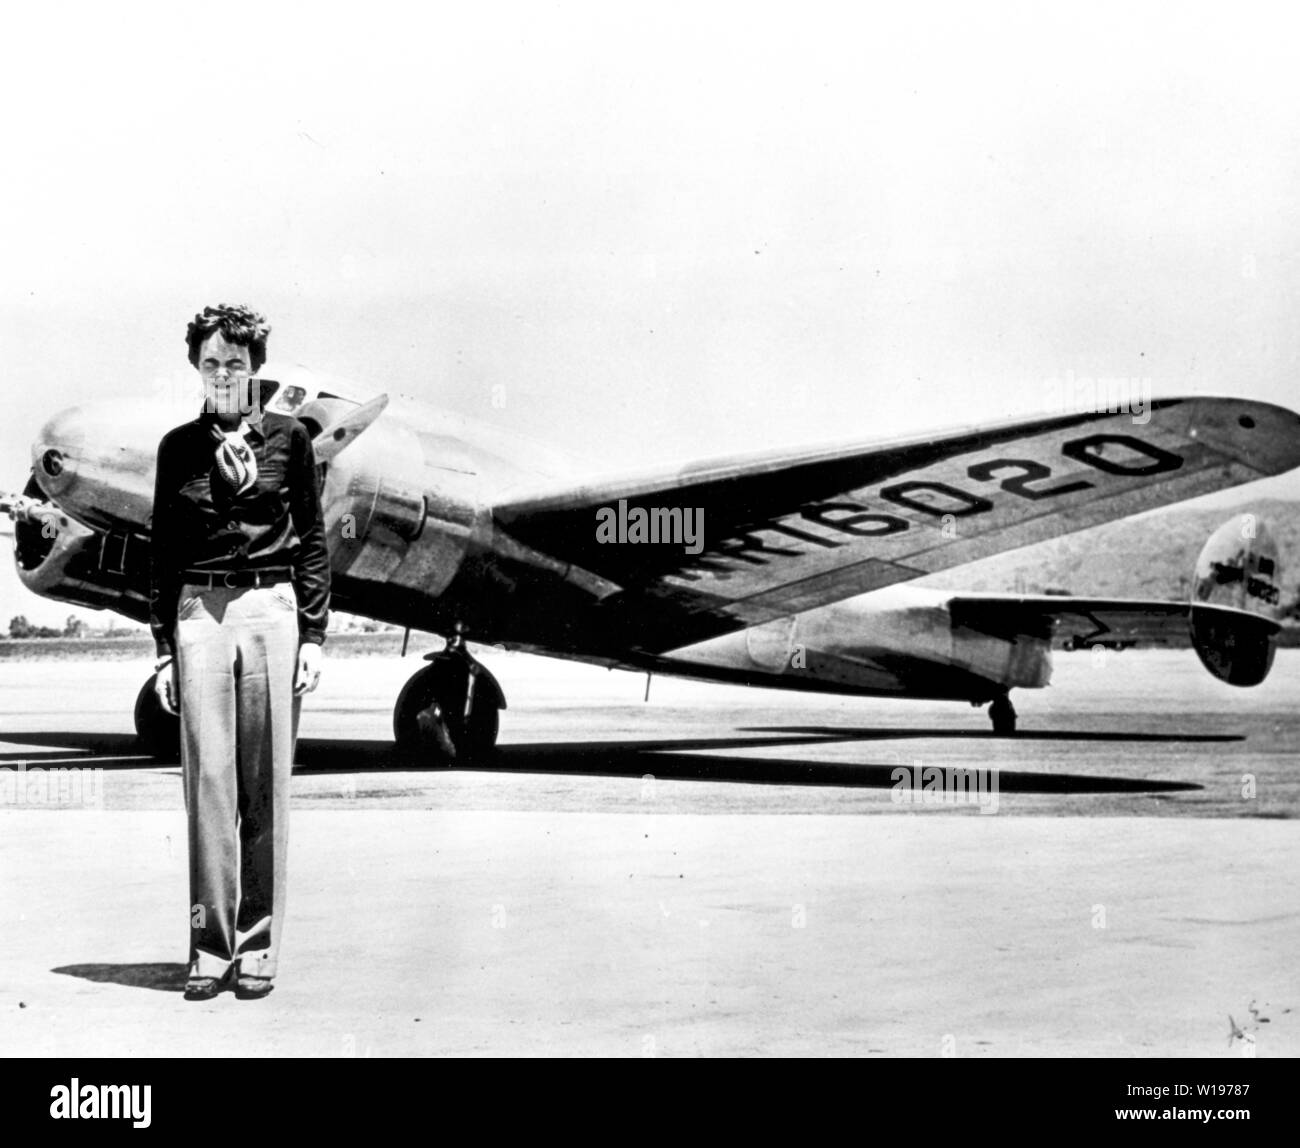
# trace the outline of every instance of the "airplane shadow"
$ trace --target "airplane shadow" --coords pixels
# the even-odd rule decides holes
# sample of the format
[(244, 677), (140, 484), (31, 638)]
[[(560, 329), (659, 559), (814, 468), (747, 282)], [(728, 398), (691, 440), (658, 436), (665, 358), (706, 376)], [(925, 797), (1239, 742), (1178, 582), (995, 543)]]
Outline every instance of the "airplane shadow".
[[(828, 730), (826, 736), (733, 737), (532, 743), (500, 746), (488, 762), (453, 765), (455, 771), (468, 772), (639, 778), (649, 774), (659, 779), (707, 781), (754, 785), (894, 789), (901, 761), (851, 762), (760, 757), (699, 751), (785, 747), (813, 747), (830, 743), (862, 740), (861, 731)], [(1197, 783), (1099, 775), (1066, 774), (999, 769), (999, 791), (1050, 794), (1196, 791), (1204, 788)], [(354, 741), (347, 742), (300, 740), (295, 774), (397, 770), (413, 768), (395, 755), (389, 743)], [(924, 765), (944, 765), (941, 759), (930, 759)]]
[(1013, 743), (1030, 741), (1173, 743), (1219, 743), (1245, 741), (1245, 734), (1187, 734), (1145, 733), (1118, 731), (1065, 731), (1021, 729), (1009, 739), (990, 730), (891, 728), (872, 727), (855, 729), (837, 726), (755, 726), (736, 728), (741, 732), (780, 732), (813, 736), (832, 736), (838, 740), (889, 740), (909, 738), (968, 739), (992, 739)]
[(6, 762), (19, 761), (29, 764), (45, 765), (80, 766), (92, 765), (97, 768), (112, 769), (130, 769), (162, 764), (139, 752), (135, 736), (131, 734), (108, 734), (69, 732), (22, 732), (0, 735), (0, 743), (55, 747), (48, 750), (33, 752), (26, 750), (0, 753), (0, 768)]
[(180, 963), (143, 963), (139, 964), (81, 964), (61, 966), (51, 969), (53, 973), (78, 977), (92, 982), (118, 984), (130, 987), (177, 993), (183, 992), (188, 974), (188, 966)]
[[(489, 761), (455, 765), (457, 771), (640, 778), (650, 773), (660, 779), (710, 781), (742, 784), (891, 789), (897, 784), (895, 770), (913, 763), (899, 760), (827, 761), (717, 753), (721, 750), (753, 750), (779, 747), (808, 749), (825, 744), (905, 738), (994, 738), (989, 731), (823, 727), (748, 727), (749, 736), (529, 743), (500, 746)], [(401, 757), (388, 740), (303, 738), (299, 740), (295, 775), (402, 771), (420, 767)], [(44, 760), (110, 769), (177, 768), (177, 764), (131, 753), (136, 746), (132, 735), (70, 734), (35, 732), (0, 737), (20, 744), (61, 746), (65, 751), (39, 755)], [(1133, 777), (1000, 769), (997, 780), (1002, 793), (1071, 793), (1176, 792), (1204, 789), (1200, 784)], [(1041, 731), (1015, 736), (1011, 743), (1028, 740), (1125, 742), (1220, 742), (1245, 740), (1241, 735), (1185, 735)], [(944, 767), (943, 758), (929, 757), (921, 765)], [(32, 755), (4, 754), (0, 759), (32, 759)]]
[[(642, 777), (649, 774), (658, 779), (706, 781), (761, 785), (879, 789), (894, 789), (898, 783), (897, 769), (913, 765), (898, 761), (814, 761), (682, 752), (687, 746), (612, 742), (500, 747), (487, 771), (625, 777)], [(1060, 794), (1193, 791), (1203, 789), (1200, 784), (1150, 779), (998, 769), (998, 787), (1001, 792)], [(858, 739), (839, 737), (794, 743), (806, 745)], [(941, 758), (924, 760), (922, 767), (943, 766)], [(761, 743), (737, 740), (732, 746), (754, 746)], [(920, 788), (923, 778), (909, 776), (908, 781)], [(957, 766), (958, 772), (974, 772), (965, 766)]]

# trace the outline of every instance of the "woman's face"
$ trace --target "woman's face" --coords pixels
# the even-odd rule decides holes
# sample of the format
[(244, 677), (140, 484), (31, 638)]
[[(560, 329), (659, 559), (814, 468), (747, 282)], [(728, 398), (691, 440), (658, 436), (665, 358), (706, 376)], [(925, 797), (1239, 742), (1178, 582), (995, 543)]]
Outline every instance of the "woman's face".
[(204, 384), (204, 409), (222, 415), (238, 417), (256, 413), (257, 389), (251, 367), (250, 353), (247, 347), (228, 342), (218, 330), (211, 335), (200, 345), (198, 368)]

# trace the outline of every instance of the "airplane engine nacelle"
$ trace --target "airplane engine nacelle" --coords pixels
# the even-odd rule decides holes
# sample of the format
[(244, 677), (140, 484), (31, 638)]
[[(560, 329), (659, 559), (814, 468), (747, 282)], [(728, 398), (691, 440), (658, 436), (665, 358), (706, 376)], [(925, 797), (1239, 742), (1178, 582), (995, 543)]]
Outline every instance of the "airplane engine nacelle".
[[(1191, 641), (1203, 665), (1218, 679), (1239, 686), (1255, 686), (1266, 679), (1274, 659), (1278, 626), (1275, 618), (1280, 602), (1281, 572), (1277, 548), (1266, 526), (1251, 513), (1235, 517), (1215, 531), (1202, 550), (1196, 564), (1189, 624)], [(1230, 612), (1206, 607), (1229, 607)]]
[(380, 419), (354, 440), (329, 464), (322, 499), (334, 569), (358, 580), (403, 587), (434, 595), (441, 592), (459, 570), (479, 510), (468, 496), (457, 489), (456, 475), (444, 476), (429, 469), (420, 439), (397, 419)]
[[(23, 494), (33, 501), (14, 518), (14, 555), (19, 579), (26, 588), (41, 596), (94, 609), (114, 609), (138, 618), (140, 610), (130, 608), (137, 603), (127, 601), (126, 586), (107, 585), (103, 576), (105, 536), (77, 522), (53, 504), (41, 500), (41, 490), (32, 479)], [(125, 551), (125, 540), (118, 539), (117, 550)]]

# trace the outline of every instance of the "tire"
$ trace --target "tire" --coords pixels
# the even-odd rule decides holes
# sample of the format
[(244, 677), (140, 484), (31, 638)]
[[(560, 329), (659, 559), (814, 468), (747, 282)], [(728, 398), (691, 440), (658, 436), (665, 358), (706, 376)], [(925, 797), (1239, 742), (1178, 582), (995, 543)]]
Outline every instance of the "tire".
[(134, 722), (138, 746), (142, 752), (161, 760), (178, 762), (180, 758), (180, 728), (179, 717), (164, 710), (155, 692), (155, 675), (151, 675), (140, 689), (134, 707)]
[[(419, 765), (438, 767), (480, 761), (489, 756), (494, 748), (499, 728), (499, 712), (491, 693), (485, 690), (478, 694), (479, 702), (472, 707), (468, 720), (462, 717), (464, 706), (464, 687), (458, 670), (435, 662), (415, 674), (403, 688), (394, 707), (393, 728), (396, 746), (400, 755)], [(455, 758), (450, 760), (433, 737), (420, 728), (417, 715), (435, 703), (440, 707), (447, 732), (455, 749)]]
[(458, 740), (458, 753), (466, 760), (478, 762), (490, 757), (494, 750), (499, 730), (499, 710), (490, 699), (485, 699), (482, 703), (474, 706), (471, 710), (465, 731), (463, 744)]

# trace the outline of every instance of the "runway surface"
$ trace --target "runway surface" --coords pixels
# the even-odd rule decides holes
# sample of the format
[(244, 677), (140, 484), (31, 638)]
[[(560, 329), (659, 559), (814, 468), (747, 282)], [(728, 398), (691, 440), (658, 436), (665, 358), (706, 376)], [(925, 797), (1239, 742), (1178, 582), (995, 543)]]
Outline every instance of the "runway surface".
[[(183, 1002), (186, 886), (185, 834), (178, 767), (135, 756), (129, 714), (148, 662), (2, 663), (0, 671), (0, 827), (0, 1054), (611, 1055), (1295, 1055), (1300, 1051), (1297, 893), (1300, 651), (1282, 651), (1266, 685), (1241, 691), (1214, 681), (1189, 652), (1062, 655), (1050, 690), (1015, 694), (1022, 733), (995, 739), (982, 712), (960, 704), (819, 697), (655, 679), (646, 705), (643, 677), (489, 651), (484, 657), (508, 695), (498, 761), (490, 768), (418, 771), (396, 765), (390, 749), (391, 706), (415, 659), (333, 659), (304, 713), (293, 797), (289, 905), (280, 983), (265, 1002)], [(919, 786), (933, 769), (985, 786), (946, 802)]]

